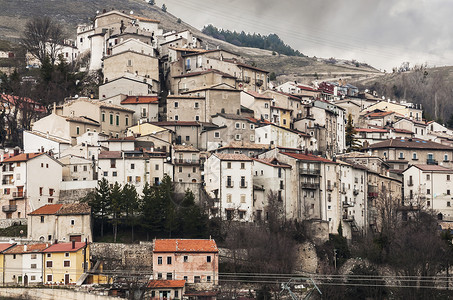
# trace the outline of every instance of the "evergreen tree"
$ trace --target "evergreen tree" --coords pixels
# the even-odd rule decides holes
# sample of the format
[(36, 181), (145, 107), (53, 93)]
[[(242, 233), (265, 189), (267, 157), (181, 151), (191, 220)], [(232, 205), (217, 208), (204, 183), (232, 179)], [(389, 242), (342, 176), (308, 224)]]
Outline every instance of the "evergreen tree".
[(356, 131), (353, 125), (352, 115), (350, 113), (348, 116), (347, 124), (345, 128), (345, 132), (346, 146), (349, 150), (353, 150), (358, 148), (358, 142), (356, 138), (355, 137)]
[(114, 234), (113, 242), (117, 242), (118, 224), (120, 223), (123, 210), (124, 206), (122, 190), (121, 185), (117, 182), (116, 181), (111, 191), (111, 213), (112, 217), (111, 221), (113, 226), (113, 236)]
[(136, 190), (134, 186), (128, 183), (123, 187), (122, 192), (124, 211), (126, 224), (131, 227), (131, 235), (132, 243), (134, 240), (134, 226), (137, 221), (137, 215), (139, 211), (139, 206), (138, 195)]
[(181, 232), (185, 238), (202, 238), (206, 236), (208, 219), (197, 204), (195, 204), (195, 199), (191, 190), (187, 190), (178, 212), (179, 217), (178, 218), (181, 222)]
[(161, 183), (158, 188), (158, 202), (160, 205), (159, 210), (163, 210), (163, 214), (164, 218), (163, 223), (165, 230), (169, 237), (173, 236), (172, 235), (173, 231), (177, 229), (176, 207), (174, 201), (174, 192), (173, 185), (171, 179), (167, 174), (163, 178)]
[(110, 212), (111, 204), (111, 193), (108, 181), (104, 177), (103, 179), (98, 181), (98, 185), (94, 192), (90, 193), (80, 201), (85, 202), (90, 205), (92, 214), (95, 221), (99, 221), (101, 226), (101, 237), (105, 236), (104, 235), (104, 224)]

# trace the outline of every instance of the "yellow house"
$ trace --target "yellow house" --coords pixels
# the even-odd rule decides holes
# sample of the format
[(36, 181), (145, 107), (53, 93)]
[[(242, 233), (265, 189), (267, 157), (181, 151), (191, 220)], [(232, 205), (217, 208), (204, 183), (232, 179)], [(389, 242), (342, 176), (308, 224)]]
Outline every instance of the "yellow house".
[(89, 244), (84, 242), (76, 242), (75, 241), (68, 243), (58, 243), (51, 246), (43, 251), (44, 255), (44, 284), (62, 284), (66, 285), (75, 284), (83, 274), (90, 269), (89, 258)]
[(7, 250), (16, 245), (15, 243), (0, 243), (0, 269), (1, 273), (0, 280), (0, 284), (2, 284), (3, 285), (5, 281), (5, 270), (4, 265), (5, 258), (3, 253)]

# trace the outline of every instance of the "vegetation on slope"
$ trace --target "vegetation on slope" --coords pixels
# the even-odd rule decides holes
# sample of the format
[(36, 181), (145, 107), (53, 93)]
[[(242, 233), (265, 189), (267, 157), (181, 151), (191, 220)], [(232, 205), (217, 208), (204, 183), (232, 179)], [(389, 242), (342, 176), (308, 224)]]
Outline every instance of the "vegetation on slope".
[(201, 29), (203, 33), (213, 37), (220, 40), (225, 41), (234, 45), (242, 47), (249, 47), (262, 49), (269, 50), (282, 54), (290, 56), (305, 56), (297, 50), (295, 50), (281, 40), (277, 34), (264, 35), (253, 33), (254, 34), (246, 33), (243, 31), (239, 32), (227, 30), (219, 29), (214, 26), (210, 24)]

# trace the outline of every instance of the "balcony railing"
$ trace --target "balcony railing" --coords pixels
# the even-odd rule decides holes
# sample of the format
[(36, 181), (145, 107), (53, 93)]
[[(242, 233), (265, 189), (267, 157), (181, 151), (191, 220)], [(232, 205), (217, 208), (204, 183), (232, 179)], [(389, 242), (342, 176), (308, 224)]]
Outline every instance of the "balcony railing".
[(353, 195), (357, 196), (359, 194), (359, 190), (358, 189), (354, 189), (353, 191)]
[(240, 184), (240, 188), (247, 188), (247, 182), (241, 182)]
[(24, 198), (24, 193), (23, 191), (21, 192), (13, 192), (12, 194), (13, 198)]
[(227, 189), (228, 188), (232, 188), (234, 186), (234, 182), (232, 181), (227, 181), (226, 184)]
[(427, 159), (426, 163), (429, 165), (438, 165), (438, 164), (437, 160), (433, 159)]
[(378, 192), (368, 192), (368, 197), (371, 198), (377, 198), (378, 196)]
[(327, 187), (327, 191), (332, 192), (333, 190), (333, 186), (329, 185)]
[(319, 187), (319, 183), (301, 183), (302, 188), (309, 189), (318, 189)]
[(343, 220), (347, 222), (352, 222), (354, 221), (354, 217), (353, 215), (343, 214)]
[(244, 76), (243, 81), (246, 83), (250, 83), (251, 79), (249, 76)]
[(192, 165), (196, 165), (200, 164), (200, 160), (196, 159), (176, 159), (175, 162), (175, 164), (183, 164)]
[(12, 181), (7, 179), (3, 179), (2, 181), (2, 185), (11, 185), (14, 183)]
[(343, 201), (343, 207), (345, 208), (354, 206), (353, 205), (353, 204), (349, 202)]
[(314, 169), (304, 168), (300, 168), (300, 174), (307, 175), (319, 175), (320, 173), (320, 169)]
[(13, 212), (17, 210), (17, 205), (5, 205), (3, 206), (2, 207), (2, 211), (5, 212)]
[(264, 81), (261, 79), (256, 79), (256, 86), (260, 87), (261, 86), (263, 85)]
[(414, 184), (414, 182), (412, 180), (408, 180), (407, 183), (408, 186), (413, 186)]

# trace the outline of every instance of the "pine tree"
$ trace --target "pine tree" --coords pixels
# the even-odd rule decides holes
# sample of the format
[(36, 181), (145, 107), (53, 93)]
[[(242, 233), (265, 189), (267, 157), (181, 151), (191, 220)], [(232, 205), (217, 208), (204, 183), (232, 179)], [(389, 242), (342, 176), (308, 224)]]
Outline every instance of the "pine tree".
[(105, 236), (104, 235), (104, 224), (110, 212), (111, 205), (111, 194), (109, 184), (106, 178), (101, 178), (103, 179), (98, 181), (98, 185), (94, 192), (90, 193), (80, 201), (87, 203), (91, 208), (92, 214), (95, 220), (96, 221), (100, 221), (101, 225), (101, 237)]
[(347, 146), (349, 150), (354, 150), (358, 148), (358, 142), (356, 138), (355, 137), (356, 131), (353, 125), (352, 115), (350, 113), (348, 116), (347, 126), (346, 124), (345, 130), (346, 148)]
[(113, 242), (117, 242), (118, 224), (119, 224), (121, 219), (124, 206), (122, 190), (121, 185), (117, 182), (116, 181), (111, 191), (111, 208), (112, 220), (111, 220), (113, 227), (113, 236), (114, 234)]
[(137, 221), (137, 217), (139, 206), (138, 195), (136, 190), (134, 186), (128, 183), (123, 187), (122, 192), (124, 210), (125, 216), (125, 223), (131, 227), (131, 235), (132, 243), (134, 240), (134, 226)]

